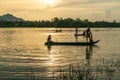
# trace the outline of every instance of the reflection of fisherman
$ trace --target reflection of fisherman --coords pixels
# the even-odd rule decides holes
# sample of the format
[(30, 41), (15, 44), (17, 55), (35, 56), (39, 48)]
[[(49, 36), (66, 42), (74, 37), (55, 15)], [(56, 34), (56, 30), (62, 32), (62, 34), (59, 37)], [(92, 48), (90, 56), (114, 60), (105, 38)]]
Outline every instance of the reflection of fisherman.
[(92, 46), (87, 46), (86, 49), (86, 59), (88, 59), (89, 60), (92, 54)]
[(47, 39), (48, 46), (49, 44), (50, 46), (51, 39), (51, 35), (49, 35)]
[(87, 42), (89, 39), (89, 42), (93, 42), (92, 35), (90, 28), (89, 27), (86, 31), (86, 36)]
[(90, 65), (90, 61), (92, 56), (92, 50), (93, 52), (92, 47), (94, 46), (87, 46), (86, 49), (86, 56), (87, 64)]

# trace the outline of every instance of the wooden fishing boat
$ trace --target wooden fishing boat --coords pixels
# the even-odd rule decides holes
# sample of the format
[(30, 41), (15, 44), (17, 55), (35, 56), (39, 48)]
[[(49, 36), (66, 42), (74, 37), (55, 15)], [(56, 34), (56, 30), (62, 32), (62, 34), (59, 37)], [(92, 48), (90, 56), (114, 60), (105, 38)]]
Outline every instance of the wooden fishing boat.
[(98, 41), (88, 42), (54, 42), (52, 41), (48, 44), (48, 42), (45, 42), (45, 45), (89, 45), (93, 45), (99, 42), (101, 40), (96, 40)]

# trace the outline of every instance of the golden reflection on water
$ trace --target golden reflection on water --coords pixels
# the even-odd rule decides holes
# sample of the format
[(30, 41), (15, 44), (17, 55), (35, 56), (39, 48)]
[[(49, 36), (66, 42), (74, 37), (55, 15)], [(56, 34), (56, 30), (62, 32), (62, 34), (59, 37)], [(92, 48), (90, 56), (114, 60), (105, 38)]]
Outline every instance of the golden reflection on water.
[[(51, 76), (53, 71), (53, 70), (57, 71), (59, 66), (62, 66), (63, 69), (67, 67), (68, 65), (74, 63), (72, 64), (80, 63), (80, 65), (84, 65), (85, 64), (90, 66), (91, 65), (96, 65), (96, 63), (92, 60), (104, 57), (108, 57), (113, 56), (113, 53), (119, 57), (120, 56), (119, 51), (120, 53), (119, 47), (120, 47), (119, 43), (120, 37), (119, 38), (120, 33), (119, 30), (114, 31), (112, 30), (108, 31), (104, 31), (107, 29), (93, 29), (94, 40), (100, 39), (101, 40), (97, 45), (100, 47), (92, 46), (50, 46), (52, 47), (46, 46), (44, 44), (49, 34), (53, 35), (52, 36), (52, 40), (55, 41), (83, 41), (87, 40), (83, 37), (78, 37), (77, 40), (74, 36), (74, 29), (64, 29), (65, 31), (58, 33), (55, 32), (54, 28), (49, 30), (50, 29), (38, 28), (30, 28), (28, 29), (24, 28), (19, 29), (15, 28), (8, 28), (4, 29), (0, 29), (0, 53), (0, 72), (1, 78), (8, 78), (4, 75), (10, 76), (11, 74), (10, 72), (12, 71), (14, 75), (16, 73), (20, 74), (16, 76), (11, 76), (12, 77), (16, 77), (16, 78), (20, 77), (22, 78), (27, 71), (32, 68), (36, 72), (43, 72), (41, 73), (45, 75), (43, 76)], [(114, 38), (114, 46), (112, 42)]]
[(51, 66), (54, 65), (54, 59), (53, 55), (48, 56), (50, 57), (49, 65)]

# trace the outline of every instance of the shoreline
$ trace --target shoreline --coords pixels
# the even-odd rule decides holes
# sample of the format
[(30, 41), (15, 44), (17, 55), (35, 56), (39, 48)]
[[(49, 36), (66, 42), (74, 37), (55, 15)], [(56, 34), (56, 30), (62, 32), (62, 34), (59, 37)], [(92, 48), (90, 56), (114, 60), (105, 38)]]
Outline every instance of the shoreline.
[[(77, 28), (75, 27), (0, 27), (1, 28)], [(91, 28), (120, 28), (120, 27), (88, 27)], [(87, 27), (77, 27), (80, 28), (89, 28)]]

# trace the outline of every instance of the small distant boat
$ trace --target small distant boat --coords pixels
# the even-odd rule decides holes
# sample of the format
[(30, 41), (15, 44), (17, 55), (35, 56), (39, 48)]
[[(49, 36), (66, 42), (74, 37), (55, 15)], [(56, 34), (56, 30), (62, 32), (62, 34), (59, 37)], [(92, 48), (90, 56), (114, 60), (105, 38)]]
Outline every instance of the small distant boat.
[(76, 36), (86, 36), (83, 34), (73, 34)]
[[(49, 45), (93, 45), (99, 42), (101, 40), (96, 40), (98, 41), (88, 42), (55, 42), (51, 41)], [(45, 45), (48, 45), (48, 42), (45, 42)]]
[(60, 30), (56, 30), (56, 32), (62, 32), (61, 28)]
[(84, 30), (82, 34), (78, 34), (78, 28), (76, 27), (74, 36), (77, 36), (75, 37), (80, 36), (85, 36), (85, 32)]

